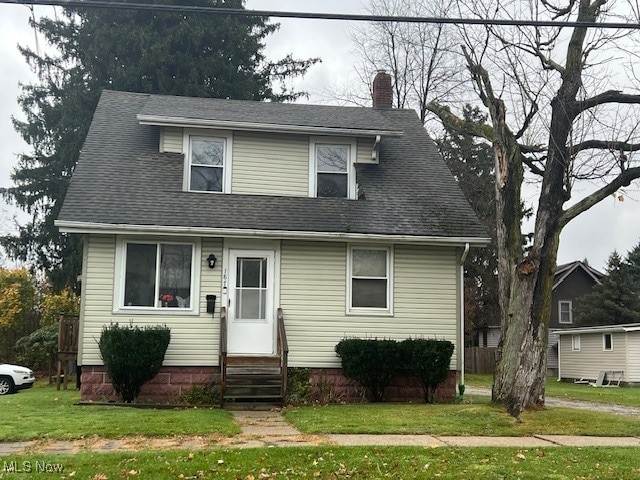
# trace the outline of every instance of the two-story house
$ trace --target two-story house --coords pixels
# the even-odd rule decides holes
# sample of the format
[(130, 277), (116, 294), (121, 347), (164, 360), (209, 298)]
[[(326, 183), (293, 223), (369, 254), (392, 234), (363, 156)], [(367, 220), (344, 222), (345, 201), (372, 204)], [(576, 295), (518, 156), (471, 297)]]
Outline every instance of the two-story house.
[(422, 337), (452, 340), (456, 347), (451, 366), (453, 380), (461, 365), (462, 287), (461, 264), (470, 246), (486, 244), (487, 236), (414, 111), (391, 108), (391, 79), (381, 72), (374, 81), (373, 108), (305, 105), (166, 96), (110, 91), (103, 91), (57, 222), (60, 231), (84, 235), (79, 361), (82, 368), (82, 400), (98, 400), (111, 397), (97, 343), (103, 327), (115, 322), (148, 325), (162, 324), (171, 327), (171, 340), (161, 374), (144, 388), (141, 396), (163, 401), (220, 375), (230, 382), (229, 365), (281, 365), (288, 349), (288, 367), (306, 367), (336, 385), (343, 381), (334, 347), (344, 337), (410, 338)]

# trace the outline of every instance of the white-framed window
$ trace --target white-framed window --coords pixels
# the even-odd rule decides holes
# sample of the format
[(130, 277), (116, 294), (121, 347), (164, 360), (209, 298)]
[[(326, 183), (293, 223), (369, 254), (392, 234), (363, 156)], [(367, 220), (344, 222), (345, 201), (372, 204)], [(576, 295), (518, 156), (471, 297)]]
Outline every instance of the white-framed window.
[(114, 313), (119, 311), (130, 313), (137, 311), (144, 313), (154, 312), (197, 313), (199, 296), (196, 281), (199, 270), (199, 244), (191, 242), (167, 241), (152, 241), (133, 239), (120, 239), (117, 248), (116, 266), (117, 272), (115, 286)]
[(604, 333), (603, 336), (603, 350), (606, 351), (612, 351), (613, 349), (613, 337), (611, 333)]
[(185, 146), (185, 189), (192, 192), (231, 193), (231, 180), (232, 136), (230, 132), (216, 131), (205, 131), (185, 129), (183, 145)]
[(355, 199), (355, 172), (356, 140), (337, 137), (311, 137), (310, 141), (309, 164), (309, 196), (314, 197), (327, 197)]
[(356, 246), (352, 245), (348, 247), (347, 270), (347, 314), (367, 314), (392, 315), (393, 311), (392, 305), (393, 301), (393, 247)]
[(572, 318), (572, 301), (562, 301), (562, 300), (558, 302), (558, 318), (560, 324), (569, 324), (573, 323)]
[(577, 334), (571, 336), (572, 342), (572, 351), (580, 351), (581, 347), (581, 338), (579, 334)]

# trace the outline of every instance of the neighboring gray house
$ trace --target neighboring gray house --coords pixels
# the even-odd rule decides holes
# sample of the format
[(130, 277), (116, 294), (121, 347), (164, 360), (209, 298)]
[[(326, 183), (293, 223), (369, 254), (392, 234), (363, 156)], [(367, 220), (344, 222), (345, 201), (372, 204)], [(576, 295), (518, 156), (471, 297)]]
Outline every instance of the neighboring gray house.
[[(580, 298), (591, 292), (592, 288), (600, 283), (604, 274), (600, 272), (580, 260), (557, 266), (555, 274), (552, 295), (552, 307), (549, 326), (549, 337), (547, 361), (548, 373), (555, 376), (558, 371), (558, 339), (557, 330), (571, 328), (575, 326), (573, 311), (575, 307), (580, 302)], [(501, 336), (501, 330), (499, 325), (490, 325), (477, 333), (477, 344), (481, 347), (497, 347)]]
[[(270, 365), (278, 368), (287, 362), (283, 340), (288, 340), (288, 367), (307, 367), (337, 385), (341, 384), (340, 361), (333, 349), (343, 337), (435, 337), (452, 341), (457, 346), (451, 365), (452, 372), (461, 368), (462, 283), (460, 266), (469, 247), (488, 243), (487, 236), (414, 111), (391, 109), (391, 77), (379, 73), (374, 82), (374, 108), (320, 106), (164, 96), (110, 91), (103, 92), (56, 224), (62, 232), (84, 235), (79, 361), (82, 368), (82, 400), (97, 400), (112, 396), (96, 342), (104, 326), (114, 322), (170, 326), (172, 337), (161, 374), (143, 389), (143, 396), (158, 400), (176, 398), (193, 384), (203, 384), (220, 374), (229, 385), (232, 379), (226, 367)], [(452, 394), (456, 375), (448, 382)]]
[(552, 299), (552, 306), (549, 329), (549, 339), (547, 365), (549, 374), (554, 375), (558, 374), (558, 330), (575, 327), (575, 322), (573, 314), (574, 309), (580, 302), (581, 297), (589, 294), (595, 285), (599, 285), (604, 274), (581, 261), (577, 261), (560, 265), (556, 269), (554, 281)]
[(631, 383), (640, 383), (640, 324), (627, 324), (590, 327), (583, 327), (556, 331), (559, 338), (559, 362), (558, 379), (587, 379), (593, 381), (597, 379), (600, 371), (622, 372), (621, 381)]

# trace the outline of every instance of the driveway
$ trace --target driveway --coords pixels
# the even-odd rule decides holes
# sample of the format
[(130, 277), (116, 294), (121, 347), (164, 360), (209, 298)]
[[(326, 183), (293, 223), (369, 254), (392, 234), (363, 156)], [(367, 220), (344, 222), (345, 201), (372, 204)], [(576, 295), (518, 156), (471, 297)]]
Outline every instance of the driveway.
[[(605, 404), (601, 403), (577, 400), (570, 400), (547, 396), (545, 400), (546, 405), (550, 406), (574, 408), (588, 410), (603, 412), (629, 416), (640, 417), (640, 408), (636, 407), (617, 405)], [(469, 394), (491, 396), (491, 389), (482, 387), (466, 386), (465, 393)]]

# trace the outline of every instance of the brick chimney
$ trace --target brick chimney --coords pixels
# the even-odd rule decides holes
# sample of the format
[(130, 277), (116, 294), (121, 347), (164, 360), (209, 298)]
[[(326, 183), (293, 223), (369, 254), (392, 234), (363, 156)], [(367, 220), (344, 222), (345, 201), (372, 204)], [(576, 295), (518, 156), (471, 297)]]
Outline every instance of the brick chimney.
[(387, 109), (392, 108), (393, 102), (393, 93), (391, 76), (383, 70), (378, 70), (373, 81), (373, 108), (383, 108)]

